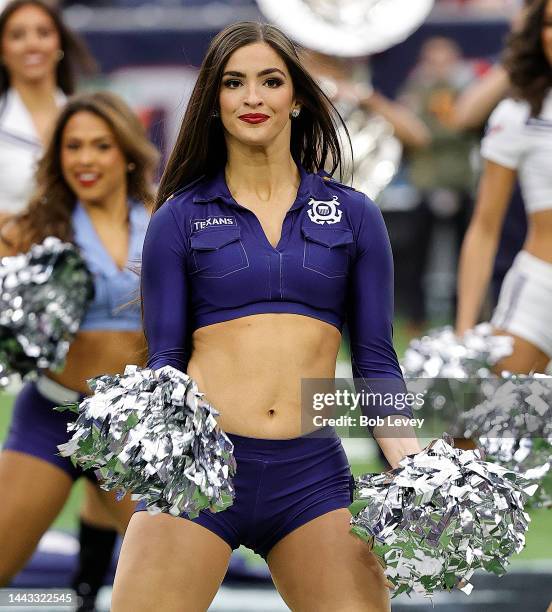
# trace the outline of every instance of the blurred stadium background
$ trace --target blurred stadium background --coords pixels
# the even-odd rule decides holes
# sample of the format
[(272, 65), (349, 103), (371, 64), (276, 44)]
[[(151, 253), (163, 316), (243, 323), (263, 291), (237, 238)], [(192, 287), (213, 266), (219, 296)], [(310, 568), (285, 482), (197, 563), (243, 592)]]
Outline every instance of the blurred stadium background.
[[(94, 0), (86, 2), (62, 2), (68, 24), (83, 35), (101, 67), (101, 75), (84, 84), (85, 88), (108, 88), (122, 95), (140, 114), (153, 140), (165, 154), (172, 143), (205, 50), (212, 35), (228, 23), (245, 19), (260, 20), (262, 16), (254, 0), (158, 0), (151, 2), (136, 0)], [(520, 4), (514, 0), (437, 0), (434, 9), (424, 24), (404, 42), (370, 58), (370, 73), (375, 88), (392, 99), (397, 97), (415, 66), (420, 49), (425, 41), (438, 35), (456, 42), (474, 80), (484, 73), (499, 54), (512, 16)], [(469, 598), (460, 592), (438, 595), (432, 603), (415, 598), (400, 598), (394, 602), (393, 610), (465, 612), (544, 612), (552, 599), (552, 510), (533, 511), (525, 550), (514, 559), (511, 571), (501, 579), (478, 575), (474, 580), (475, 588)], [(430, 255), (423, 273), (423, 316), (414, 316), (409, 308), (398, 300), (398, 317), (395, 333), (397, 353), (402, 354), (410, 337), (424, 328), (451, 321), (454, 305), (456, 251), (446, 220), (436, 224), (430, 238)], [(81, 483), (76, 486), (68, 503), (32, 561), (15, 583), (19, 586), (62, 586), (67, 584), (78, 542), (73, 537), (82, 490)], [(287, 609), (272, 587), (263, 560), (245, 550), (239, 550), (232, 564), (233, 570), (212, 606), (212, 610), (268, 612)], [(387, 213), (394, 250), (400, 251), (411, 232), (408, 214), (416, 208), (399, 177), (388, 189), (394, 189), (382, 200), (393, 202), (396, 210)], [(346, 447), (355, 473), (382, 470), (375, 446), (366, 440), (347, 440)], [(4, 438), (9, 421), (13, 397), (4, 392), (0, 397), (0, 442)], [(109, 586), (101, 592), (99, 610), (109, 610)], [(347, 350), (344, 346), (340, 368), (346, 373)], [(465, 191), (473, 193), (473, 186), (466, 184)], [(397, 209), (402, 215), (392, 218)]]

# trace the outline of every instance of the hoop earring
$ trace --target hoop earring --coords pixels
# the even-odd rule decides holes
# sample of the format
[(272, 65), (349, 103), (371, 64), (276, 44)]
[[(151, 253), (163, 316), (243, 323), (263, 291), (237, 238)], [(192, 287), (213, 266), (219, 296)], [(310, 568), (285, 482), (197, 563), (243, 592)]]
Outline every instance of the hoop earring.
[(127, 171), (129, 172), (133, 172), (135, 170), (136, 166), (136, 164), (132, 162), (131, 162), (127, 164)]

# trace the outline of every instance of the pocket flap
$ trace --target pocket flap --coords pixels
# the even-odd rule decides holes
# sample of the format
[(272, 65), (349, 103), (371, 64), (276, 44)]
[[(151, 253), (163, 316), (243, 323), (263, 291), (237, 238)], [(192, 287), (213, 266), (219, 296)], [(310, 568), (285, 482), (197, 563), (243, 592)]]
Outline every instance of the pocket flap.
[(203, 231), (195, 235), (191, 235), (191, 248), (195, 250), (215, 250), (240, 239), (240, 228), (226, 228), (224, 229), (220, 229), (207, 231)]
[(354, 242), (352, 230), (348, 229), (339, 229), (335, 228), (329, 229), (316, 228), (306, 226), (302, 227), (302, 232), (305, 237), (313, 242), (329, 247), (333, 247), (350, 244)]

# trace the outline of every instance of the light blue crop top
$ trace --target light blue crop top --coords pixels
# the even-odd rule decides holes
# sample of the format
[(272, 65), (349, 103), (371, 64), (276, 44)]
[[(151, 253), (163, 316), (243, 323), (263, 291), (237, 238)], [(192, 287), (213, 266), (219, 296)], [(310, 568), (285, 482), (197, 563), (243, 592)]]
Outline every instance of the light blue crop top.
[(130, 229), (128, 261), (124, 269), (120, 270), (102, 243), (86, 210), (81, 203), (77, 203), (72, 217), (75, 242), (94, 278), (95, 295), (80, 326), (79, 330), (121, 330), (136, 331), (142, 328), (140, 307), (139, 303), (127, 304), (139, 297), (140, 276), (138, 272), (133, 270), (139, 267), (144, 239), (150, 216), (143, 205), (137, 202), (129, 201), (129, 225)]

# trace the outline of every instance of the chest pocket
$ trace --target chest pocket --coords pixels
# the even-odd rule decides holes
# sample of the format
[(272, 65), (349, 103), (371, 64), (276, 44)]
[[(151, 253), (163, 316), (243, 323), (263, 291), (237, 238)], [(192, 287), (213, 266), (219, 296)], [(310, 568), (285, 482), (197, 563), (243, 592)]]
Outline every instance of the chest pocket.
[(240, 228), (226, 228), (207, 231), (202, 231), (190, 238), (192, 263), (190, 274), (196, 274), (200, 277), (215, 278), (221, 278), (250, 266), (248, 258), (240, 237)]
[(354, 242), (352, 230), (346, 229), (328, 229), (307, 227), (302, 227), (302, 233), (305, 239), (303, 264), (304, 268), (311, 270), (329, 278), (343, 277), (347, 275), (349, 260), (349, 245)]

